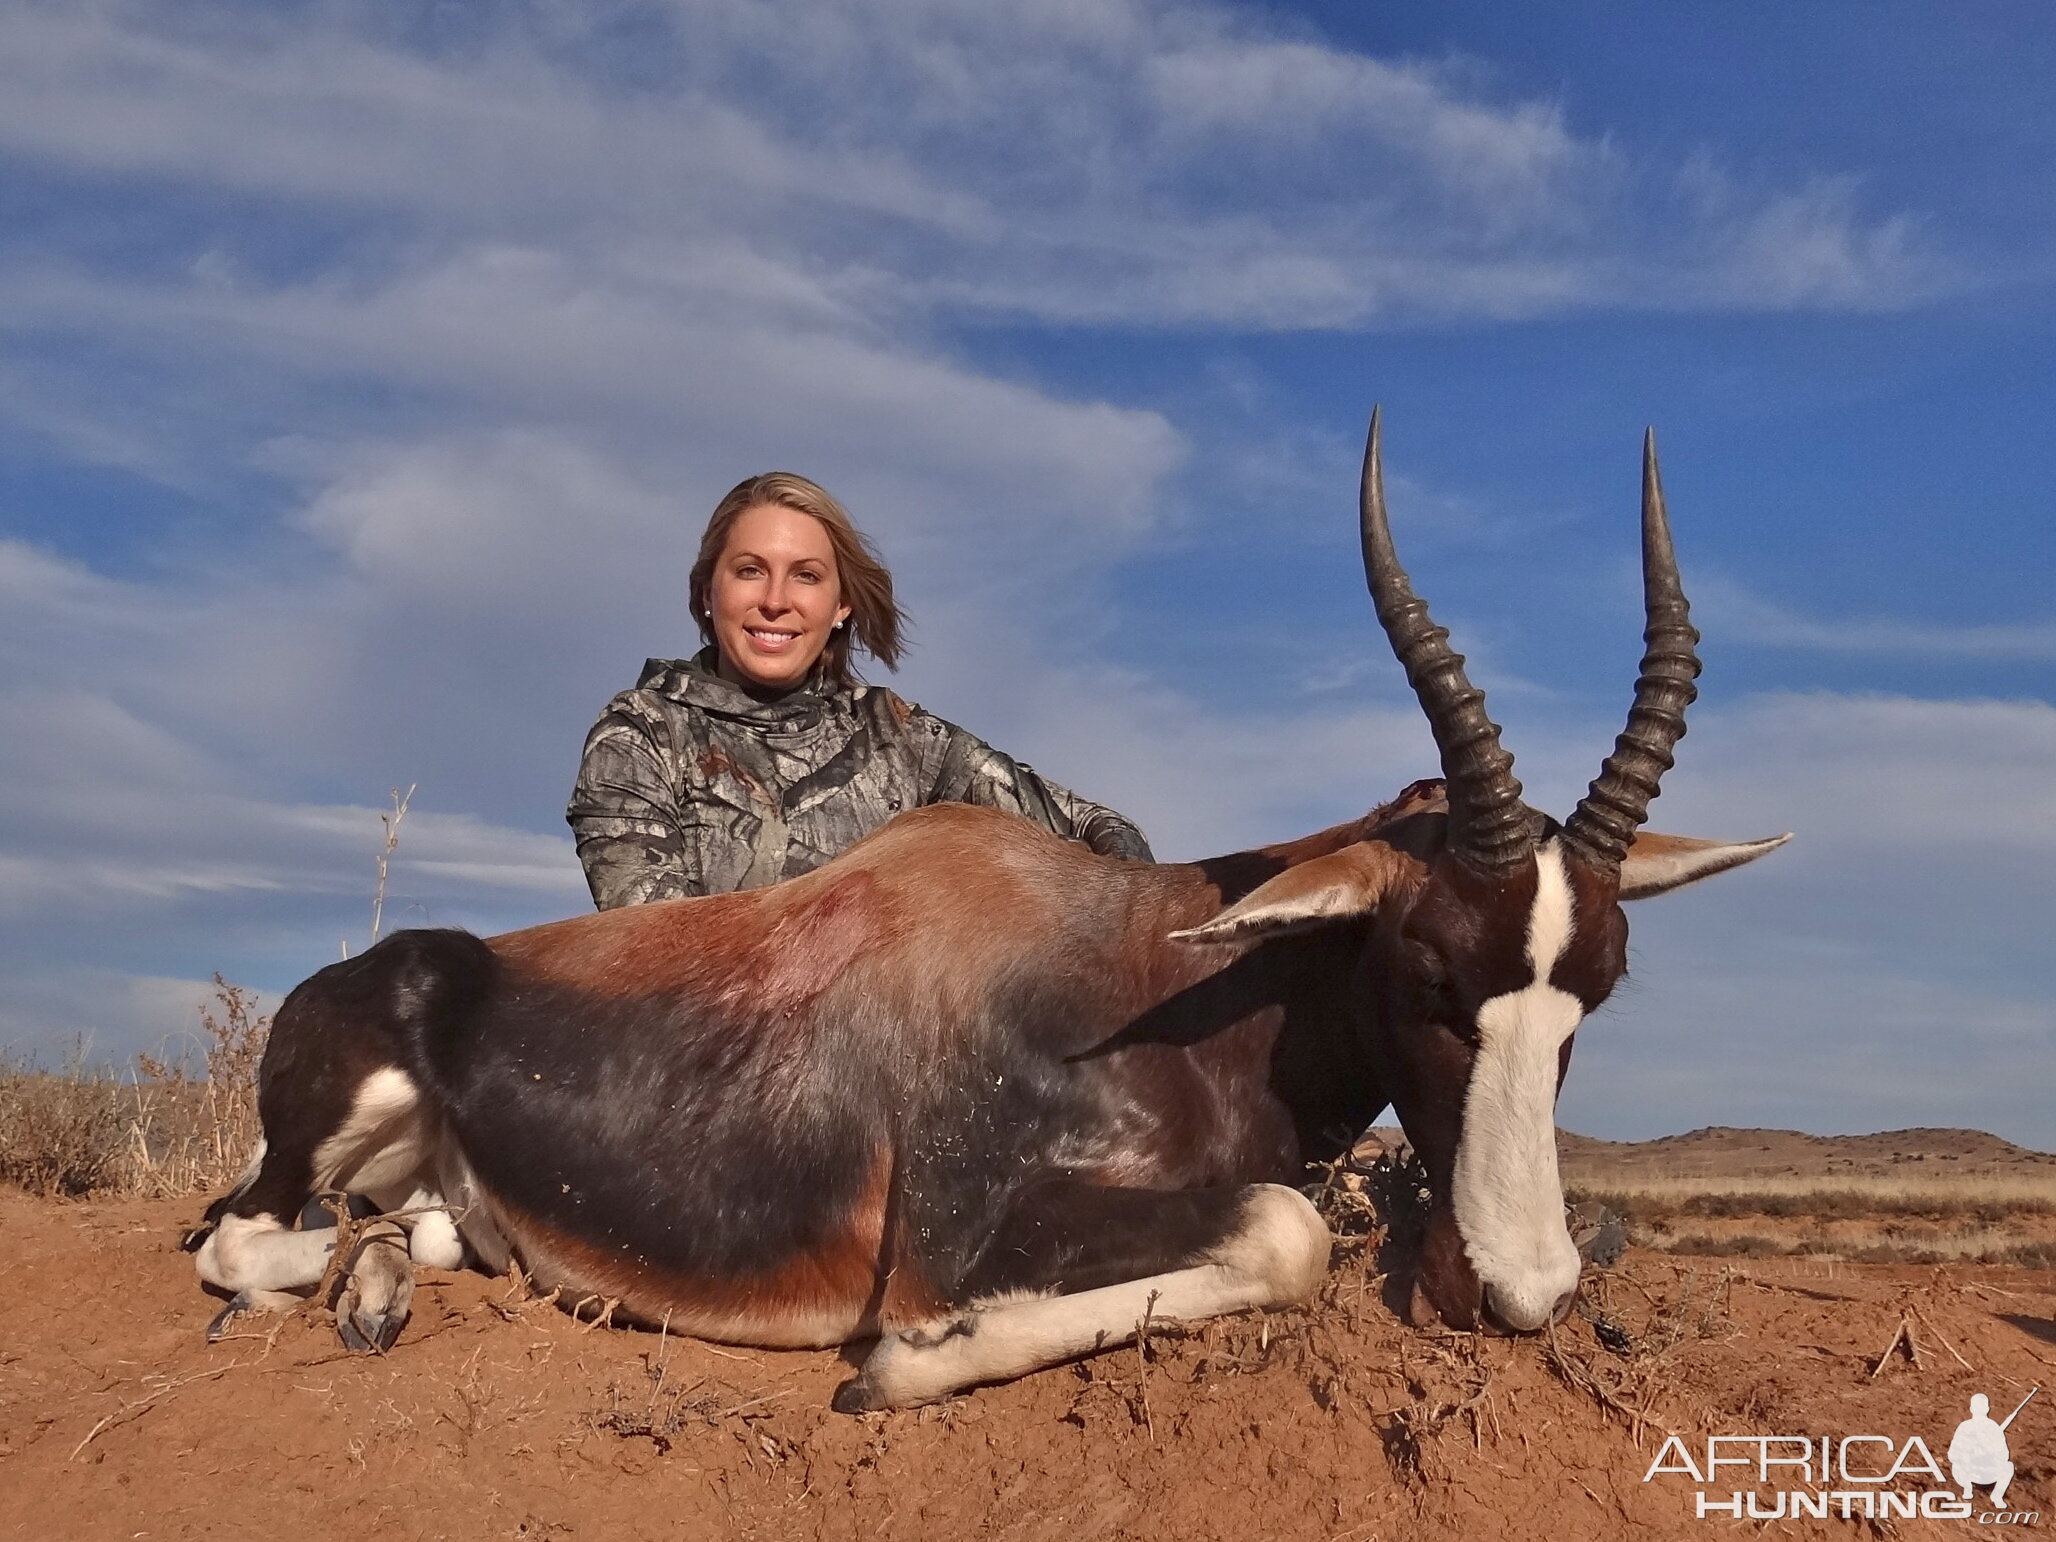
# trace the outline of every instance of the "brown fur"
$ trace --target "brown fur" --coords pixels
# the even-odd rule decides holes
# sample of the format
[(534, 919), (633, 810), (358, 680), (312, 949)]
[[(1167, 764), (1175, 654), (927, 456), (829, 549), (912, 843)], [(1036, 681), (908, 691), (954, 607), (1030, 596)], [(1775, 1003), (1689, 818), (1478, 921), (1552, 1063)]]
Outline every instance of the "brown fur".
[(489, 943), (502, 960), (526, 975), (603, 997), (686, 991), (769, 1018), (793, 1016), (828, 987), (855, 961), (890, 944), (904, 930), (884, 885), (865, 867), (828, 869), (776, 888), (630, 907), (497, 936)]
[(576, 1237), (494, 1199), (490, 1207), (536, 1287), (557, 1290), (562, 1303), (612, 1303), (616, 1317), (720, 1341), (772, 1347), (824, 1347), (933, 1319), (945, 1305), (927, 1282), (886, 1253), (891, 1177), (891, 1153), (881, 1146), (870, 1178), (836, 1235), (820, 1247), (759, 1275), (735, 1279), (687, 1278)]

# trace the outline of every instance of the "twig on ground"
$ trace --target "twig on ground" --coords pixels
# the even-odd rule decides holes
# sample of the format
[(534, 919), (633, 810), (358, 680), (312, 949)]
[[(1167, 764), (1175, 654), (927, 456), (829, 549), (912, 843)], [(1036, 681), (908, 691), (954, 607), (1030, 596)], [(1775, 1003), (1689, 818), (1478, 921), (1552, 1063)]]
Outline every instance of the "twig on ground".
[(134, 1420), (176, 1391), (195, 1382), (217, 1378), (248, 1363), (239, 1360), (180, 1378), (170, 1380), (146, 1396), (102, 1418), (73, 1449), (66, 1461), (75, 1459), (101, 1434)]
[(727, 1418), (786, 1396), (793, 1389), (783, 1388), (773, 1392), (732, 1406), (722, 1410), (712, 1417), (717, 1420)]
[(1891, 1339), (1887, 1344), (1870, 1372), (1870, 1379), (1876, 1379), (1890, 1360), (1895, 1350), (1902, 1348), (1917, 1369), (1925, 1369), (1918, 1343), (1913, 1333), (1913, 1319), (1910, 1310), (1902, 1313)]
[(1545, 1341), (1545, 1359), (1553, 1371), (1568, 1385), (1591, 1395), (1604, 1407), (1619, 1413), (1628, 1423), (1632, 1438), (1639, 1448), (1641, 1430), (1644, 1425), (1652, 1426), (1669, 1436), (1684, 1439), (1681, 1433), (1649, 1412), (1654, 1399), (1654, 1384), (1644, 1383), (1642, 1407), (1638, 1408), (1626, 1402), (1599, 1376), (1594, 1368), (1565, 1349), (1552, 1327)]
[(1914, 1313), (1929, 1332), (1965, 1369), (1975, 1372), (1975, 1368), (1961, 1355), (1921, 1309), (1915, 1307)]
[(1153, 1416), (1149, 1399), (1148, 1338), (1154, 1306), (1159, 1298), (1159, 1292), (1152, 1290), (1146, 1300), (1144, 1312), (1139, 1322), (1136, 1343), (1140, 1396), (1145, 1425), (1150, 1443), (1155, 1444)]
[(558, 1303), (562, 1286), (553, 1286), (547, 1293), (535, 1293), (532, 1279), (517, 1260), (510, 1259), (508, 1267), (509, 1288), (497, 1301), (488, 1298), (487, 1305), (504, 1321), (525, 1324), (527, 1313), (535, 1307), (552, 1307)]
[(697, 1347), (705, 1352), (721, 1357), (753, 1364), (763, 1364), (761, 1357), (727, 1350), (707, 1343), (701, 1343)]
[(318, 1196), (321, 1205), (335, 1218), (336, 1239), (321, 1278), (307, 1302), (318, 1302), (327, 1306), (340, 1292), (342, 1276), (346, 1273), (359, 1224), (351, 1213), (348, 1194), (328, 1193)]

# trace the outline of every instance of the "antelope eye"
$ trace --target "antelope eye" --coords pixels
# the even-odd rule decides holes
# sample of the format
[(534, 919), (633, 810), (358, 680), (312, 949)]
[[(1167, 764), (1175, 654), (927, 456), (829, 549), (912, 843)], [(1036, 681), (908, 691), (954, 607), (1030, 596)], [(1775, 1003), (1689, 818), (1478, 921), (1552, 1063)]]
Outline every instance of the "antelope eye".
[(1418, 984), (1426, 989), (1443, 990), (1447, 988), (1450, 978), (1449, 968), (1446, 960), (1439, 950), (1426, 943), (1409, 939), (1404, 944), (1404, 956), (1410, 972)]

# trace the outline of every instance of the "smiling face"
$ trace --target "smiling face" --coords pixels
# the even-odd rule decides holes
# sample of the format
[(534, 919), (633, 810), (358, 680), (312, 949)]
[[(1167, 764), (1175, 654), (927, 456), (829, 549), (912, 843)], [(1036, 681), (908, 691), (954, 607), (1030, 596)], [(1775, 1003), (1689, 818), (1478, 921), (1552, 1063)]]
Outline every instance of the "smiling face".
[(723, 677), (746, 687), (787, 691), (804, 683), (829, 643), (834, 627), (847, 619), (834, 549), (825, 526), (810, 515), (777, 504), (759, 504), (745, 510), (734, 522), (709, 579), (709, 609)]

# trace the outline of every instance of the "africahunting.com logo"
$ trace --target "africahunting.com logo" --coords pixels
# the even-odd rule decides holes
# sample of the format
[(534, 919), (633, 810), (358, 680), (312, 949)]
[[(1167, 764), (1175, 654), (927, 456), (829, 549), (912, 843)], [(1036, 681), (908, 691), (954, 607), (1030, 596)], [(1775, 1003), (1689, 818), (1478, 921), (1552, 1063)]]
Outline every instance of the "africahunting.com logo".
[(1880, 1520), (1896, 1518), (1958, 1519), (1985, 1525), (2039, 1525), (2040, 1512), (2006, 1508), (2015, 1468), (2006, 1432), (2039, 1390), (2037, 1385), (2003, 1421), (1991, 1418), (1988, 1396), (1980, 1392), (1969, 1399), (1969, 1417), (1959, 1421), (1945, 1449), (1946, 1472), (1919, 1434), (1900, 1439), (1884, 1435), (1709, 1435), (1698, 1452), (1675, 1434), (1665, 1441), (1642, 1481), (1687, 1477), (1698, 1486), (1689, 1502), (1696, 1517), (1709, 1519), (1860, 1518)]

